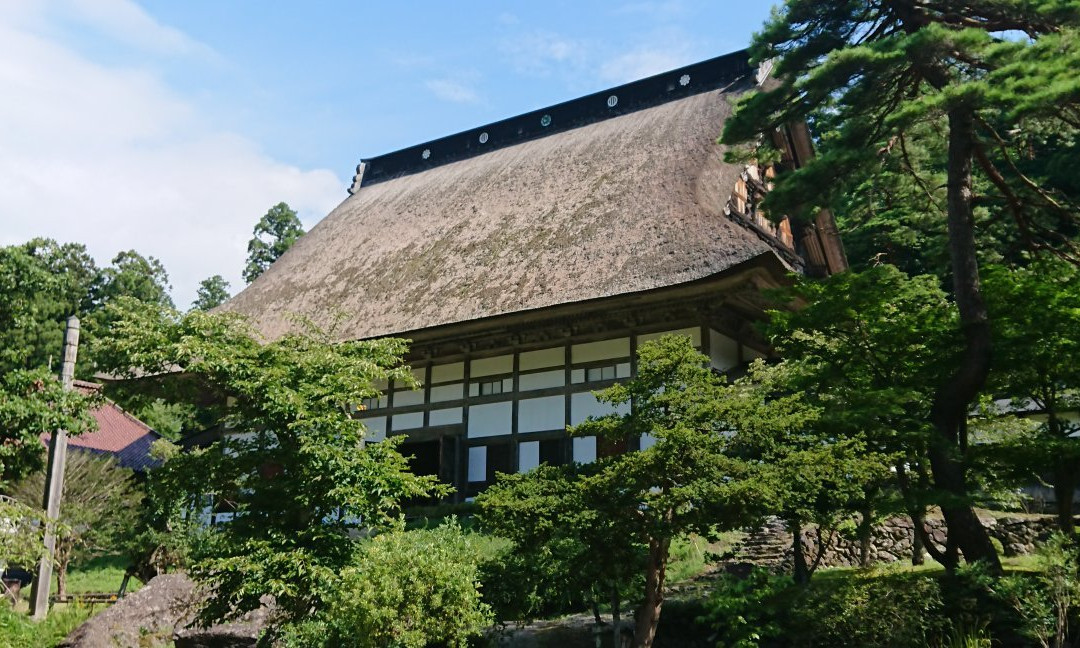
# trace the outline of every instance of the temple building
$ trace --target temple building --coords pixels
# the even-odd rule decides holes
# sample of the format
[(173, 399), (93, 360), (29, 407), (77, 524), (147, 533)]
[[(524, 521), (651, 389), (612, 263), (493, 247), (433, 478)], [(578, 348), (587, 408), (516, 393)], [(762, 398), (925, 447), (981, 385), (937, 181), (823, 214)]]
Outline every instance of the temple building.
[(773, 175), (813, 154), (808, 131), (799, 123), (774, 135), (785, 161), (776, 168), (728, 164), (717, 140), (737, 98), (764, 81), (766, 71), (749, 67), (746, 52), (737, 52), (360, 162), (347, 198), (224, 308), (249, 315), (260, 332), (273, 339), (295, 327), (295, 314), (308, 318), (343, 340), (397, 336), (413, 340), (408, 361), (423, 385), (419, 391), (386, 384), (385, 396), (367, 403), (360, 413), (375, 439), (404, 433), (415, 471), (440, 476), (466, 498), (491, 483), (497, 472), (525, 471), (541, 463), (588, 462), (596, 457), (650, 443), (648, 438), (611, 448), (591, 438), (568, 438), (564, 428), (608, 411), (590, 392), (634, 375), (636, 346), (669, 331), (688, 335), (719, 371), (729, 371), (771, 351), (753, 326), (764, 317), (762, 290), (782, 285), (791, 272), (825, 275), (847, 267), (831, 213), (821, 212), (814, 223), (772, 222), (757, 209)]

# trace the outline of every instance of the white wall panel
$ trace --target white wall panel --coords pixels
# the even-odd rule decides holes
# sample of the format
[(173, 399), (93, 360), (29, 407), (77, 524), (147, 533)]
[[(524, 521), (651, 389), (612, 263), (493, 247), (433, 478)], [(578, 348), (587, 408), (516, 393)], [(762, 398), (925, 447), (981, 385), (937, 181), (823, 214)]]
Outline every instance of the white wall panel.
[(453, 363), (433, 366), (431, 379), (432, 383), (437, 383), (453, 381), (459, 381), (464, 379), (464, 362)]
[(638, 335), (637, 342), (639, 346), (643, 343), (648, 341), (653, 340), (665, 335), (683, 335), (690, 338), (694, 346), (700, 347), (701, 343), (701, 327), (689, 327), (687, 328), (679, 329), (646, 334)]
[(527, 374), (523, 374), (519, 376), (519, 389), (524, 391), (564, 386), (565, 380), (565, 372), (562, 368), (557, 370)]
[(630, 338), (625, 338), (614, 339), (573, 345), (571, 351), (571, 359), (574, 364), (598, 361), (606, 359), (626, 357), (630, 356)]
[(468, 482), (481, 482), (486, 480), (486, 462), (487, 448), (482, 446), (477, 447), (470, 447), (468, 453)]
[(714, 330), (709, 329), (710, 340), (709, 351), (710, 359), (710, 363), (713, 368), (723, 371), (736, 367), (739, 363), (739, 357), (738, 342)]
[(470, 377), (473, 379), (484, 376), (509, 373), (513, 371), (513, 355), (505, 355), (489, 358), (475, 359), (471, 361), (470, 372)]
[(394, 431), (413, 429), (423, 427), (423, 412), (414, 412), (416, 413), (400, 414), (392, 416), (392, 426)]
[(393, 393), (393, 405), (395, 408), (415, 405), (422, 405), (424, 402), (424, 391), (420, 389), (411, 391), (401, 391)]
[(564, 365), (565, 361), (565, 351), (564, 347), (553, 347), (555, 348), (543, 349), (534, 351), (522, 352), (519, 358), (519, 369), (523, 371)]
[(501, 435), (507, 435), (511, 433), (512, 403), (508, 402), (500, 402), (487, 404), (471, 406), (469, 412), (468, 438), (476, 438)]
[(572, 444), (573, 460), (578, 463), (590, 463), (596, 460), (596, 437), (588, 436), (590, 437), (576, 437), (572, 438)]
[(463, 407), (452, 408), (433, 410), (429, 413), (429, 426), (435, 426), (459, 424), (463, 421)]
[(600, 403), (591, 392), (584, 392), (571, 394), (571, 416), (570, 425), (578, 425), (590, 416), (601, 416), (613, 413), (627, 413), (629, 410), (629, 404), (624, 404), (618, 407), (615, 407), (607, 403)]
[(435, 386), (430, 388), (430, 398), (431, 402), (440, 402), (452, 400), (458, 400), (464, 397), (464, 383), (456, 383), (445, 385)]
[(385, 440), (386, 436), (387, 420), (387, 416), (381, 416), (362, 419), (363, 423), (367, 429), (367, 439), (371, 441), (380, 441)]
[(526, 472), (535, 468), (539, 465), (539, 455), (540, 445), (538, 441), (523, 442), (518, 444), (519, 452), (518, 472)]
[(565, 401), (562, 395), (520, 400), (518, 410), (518, 431), (522, 433), (552, 430), (560, 430), (565, 428)]

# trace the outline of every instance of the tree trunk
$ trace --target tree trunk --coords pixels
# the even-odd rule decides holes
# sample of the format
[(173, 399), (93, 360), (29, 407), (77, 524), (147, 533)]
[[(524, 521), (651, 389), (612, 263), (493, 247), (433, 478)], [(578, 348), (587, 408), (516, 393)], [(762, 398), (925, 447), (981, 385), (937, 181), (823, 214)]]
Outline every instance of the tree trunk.
[(923, 539), (923, 535), (922, 531), (924, 523), (924, 513), (920, 510), (912, 510), (910, 516), (913, 527), (912, 550), (911, 562), (913, 566), (919, 566), (924, 564), (925, 560), (924, 554), (925, 550)]
[(797, 522), (791, 522), (790, 526), (793, 537), (793, 577), (795, 582), (799, 584), (805, 584), (809, 582), (810, 578), (810, 573), (808, 565), (806, 561), (805, 550), (802, 539), (802, 531), (801, 524)]
[(1059, 529), (1064, 533), (1072, 537), (1075, 533), (1073, 505), (1074, 505), (1074, 495), (1077, 483), (1076, 472), (1076, 467), (1066, 462), (1058, 462), (1055, 468), (1053, 485)]
[(621, 616), (621, 597), (616, 574), (616, 580), (612, 582), (611, 591), (611, 603), (612, 609), (611, 613), (612, 617), (612, 644), (613, 648), (619, 648), (621, 645), (621, 627), (622, 623)]
[(949, 109), (948, 186), (948, 242), (953, 275), (954, 293), (965, 343), (964, 351), (959, 365), (949, 378), (936, 392), (931, 414), (936, 433), (930, 443), (929, 458), (935, 483), (947, 496), (941, 508), (948, 527), (948, 535), (969, 562), (984, 561), (993, 575), (1002, 573), (1000, 562), (987, 533), (968, 500), (969, 491), (962, 456), (957, 456), (963, 441), (961, 437), (971, 404), (985, 384), (990, 369), (991, 339), (988, 315), (981, 291), (973, 219), (972, 161), (974, 149), (973, 110), (962, 104)]
[(56, 570), (56, 576), (57, 590), (56, 594), (57, 598), (63, 598), (66, 594), (66, 574), (69, 564), (69, 560), (65, 557), (63, 558), (58, 558)]
[(654, 640), (664, 599), (663, 589), (666, 576), (666, 569), (670, 545), (670, 539), (650, 539), (646, 568), (645, 596), (636, 616), (635, 621), (634, 648), (651, 648)]
[(860, 553), (859, 555), (860, 567), (865, 568), (870, 567), (870, 551), (872, 543), (873, 523), (872, 512), (868, 503), (860, 513), (860, 520), (858, 528), (858, 534), (860, 545)]

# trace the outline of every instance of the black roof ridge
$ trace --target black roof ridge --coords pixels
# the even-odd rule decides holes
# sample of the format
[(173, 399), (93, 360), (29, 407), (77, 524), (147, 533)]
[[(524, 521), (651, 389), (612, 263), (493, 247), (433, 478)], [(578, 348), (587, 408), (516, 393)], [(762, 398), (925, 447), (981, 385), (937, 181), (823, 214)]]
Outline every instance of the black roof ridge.
[(534, 110), (374, 157), (361, 160), (348, 193), (353, 194), (362, 187), (473, 157), (523, 142), (570, 130), (636, 111), (723, 87), (753, 75), (747, 50), (740, 50)]

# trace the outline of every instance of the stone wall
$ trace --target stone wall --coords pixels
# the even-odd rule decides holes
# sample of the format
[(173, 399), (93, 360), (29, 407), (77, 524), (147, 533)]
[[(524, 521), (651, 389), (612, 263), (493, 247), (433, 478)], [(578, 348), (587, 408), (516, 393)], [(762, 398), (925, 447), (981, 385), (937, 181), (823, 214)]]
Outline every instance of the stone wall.
[[(985, 516), (980, 518), (992, 538), (1000, 541), (1005, 557), (1030, 554), (1056, 529), (1056, 520), (1051, 516), (1010, 516), (997, 518)], [(735, 549), (740, 559), (759, 564), (791, 563), (793, 552), (790, 535), (780, 520), (770, 520), (767, 524), (752, 534)], [(891, 518), (875, 527), (869, 552), (870, 562), (882, 563), (911, 560), (914, 531), (910, 518)], [(858, 566), (860, 561), (860, 545), (858, 539), (845, 537), (836, 532), (831, 538), (826, 534), (826, 550), (820, 566)], [(942, 518), (931, 518), (926, 521), (927, 532), (938, 548), (944, 548), (946, 540), (946, 527)], [(817, 529), (803, 530), (803, 540), (809, 562), (817, 556), (819, 540)]]

